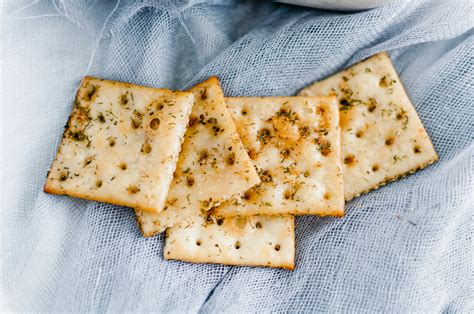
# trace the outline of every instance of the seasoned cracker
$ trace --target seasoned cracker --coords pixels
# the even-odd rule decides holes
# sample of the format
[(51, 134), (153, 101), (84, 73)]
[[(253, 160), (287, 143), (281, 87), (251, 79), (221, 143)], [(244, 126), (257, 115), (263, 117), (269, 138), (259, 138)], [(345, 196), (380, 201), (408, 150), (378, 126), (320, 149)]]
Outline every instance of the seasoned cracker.
[(223, 93), (217, 78), (213, 77), (189, 89), (194, 95), (195, 103), (190, 119), (190, 124), (185, 136), (176, 171), (167, 199), (165, 210), (158, 214), (149, 213), (138, 210), (136, 211), (138, 223), (143, 234), (148, 237), (163, 231), (168, 227), (187, 220), (192, 220), (195, 215), (208, 210), (236, 194), (244, 191), (260, 182), (259, 177), (248, 155), (236, 130), (236, 126), (224, 101)]
[(46, 193), (63, 194), (91, 200), (107, 202), (153, 212), (162, 211), (176, 165), (193, 104), (193, 94), (146, 87), (89, 77), (85, 77), (78, 91), (72, 112), (68, 121), (55, 159), (48, 174), (44, 189)]
[(218, 263), (228, 265), (282, 267), (290, 270), (294, 269), (295, 249), (294, 216), (261, 216), (226, 218), (216, 219), (215, 217), (199, 215), (192, 223), (177, 225), (168, 229), (164, 252), (165, 259), (173, 259), (197, 263)]
[(369, 58), (347, 69), (320, 82), (315, 83), (301, 91), (299, 95), (310, 96), (333, 94), (337, 96), (339, 101), (342, 144), (345, 199), (349, 200), (398, 178), (404, 176), (435, 162), (438, 158), (430, 139), (419, 118), (387, 54), (383, 52)]
[(224, 217), (261, 215), (296, 214), (310, 214), (326, 216), (342, 216), (344, 212), (343, 186), (340, 147), (339, 114), (336, 97), (247, 97), (225, 98), (230, 109), (243, 142), (258, 170), (262, 183), (252, 188), (217, 207), (215, 215)]

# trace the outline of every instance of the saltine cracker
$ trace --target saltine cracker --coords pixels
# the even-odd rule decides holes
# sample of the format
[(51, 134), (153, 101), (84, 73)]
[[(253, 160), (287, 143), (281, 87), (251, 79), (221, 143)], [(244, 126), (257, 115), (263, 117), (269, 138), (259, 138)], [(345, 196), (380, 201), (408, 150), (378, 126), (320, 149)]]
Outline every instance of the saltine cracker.
[(332, 96), (326, 97), (235, 97), (225, 98), (230, 109), (243, 142), (258, 170), (262, 183), (224, 203), (215, 209), (216, 215), (224, 217), (261, 215), (296, 214), (309, 214), (325, 216), (343, 216), (344, 206), (340, 140), (339, 115), (336, 98)]
[(48, 174), (44, 189), (46, 193), (61, 194), (136, 208), (152, 212), (160, 212), (163, 208), (168, 190), (171, 183), (194, 100), (192, 93), (153, 88), (89, 77), (84, 77), (77, 93), (73, 109), (68, 121), (55, 159)]
[(186, 132), (174, 178), (167, 199), (164, 212), (157, 214), (136, 210), (138, 224), (144, 236), (148, 237), (163, 231), (168, 227), (186, 221), (192, 221), (197, 214), (205, 212), (236, 194), (244, 191), (261, 181), (246, 151), (238, 134), (230, 112), (225, 104), (223, 92), (216, 76), (211, 78), (193, 87), (189, 91), (193, 93), (195, 102), (190, 119), (189, 127)]
[(342, 142), (345, 199), (349, 200), (398, 178), (414, 172), (436, 161), (438, 157), (427, 133), (398, 76), (388, 55), (384, 51), (350, 67), (320, 82), (317, 82), (301, 91), (300, 95), (311, 96), (332, 94), (338, 97), (340, 105), (340, 118)]
[(167, 230), (164, 252), (165, 259), (174, 259), (197, 263), (216, 263), (228, 265), (280, 267), (292, 270), (295, 264), (295, 229), (293, 216), (257, 216), (225, 218), (218, 218), (200, 215), (193, 223), (177, 225)]

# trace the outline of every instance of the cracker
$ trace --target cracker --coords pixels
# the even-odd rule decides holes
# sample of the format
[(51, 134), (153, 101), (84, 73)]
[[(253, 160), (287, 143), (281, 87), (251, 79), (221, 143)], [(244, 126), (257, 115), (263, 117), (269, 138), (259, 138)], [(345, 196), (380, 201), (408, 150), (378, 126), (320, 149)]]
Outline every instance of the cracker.
[(262, 183), (240, 194), (232, 200), (224, 203), (216, 209), (216, 215), (225, 217), (238, 216), (290, 214), (306, 214), (342, 216), (344, 212), (342, 169), (340, 154), (339, 116), (336, 98), (332, 97), (248, 97), (226, 98), (226, 102), (230, 108), (243, 142), (258, 170)]
[(165, 210), (158, 214), (136, 211), (138, 223), (144, 236), (150, 236), (163, 231), (168, 227), (192, 218), (201, 211), (206, 211), (236, 194), (244, 191), (261, 181), (246, 151), (238, 134), (230, 112), (225, 103), (223, 93), (217, 78), (213, 77), (189, 90), (194, 94), (195, 101), (190, 120), (189, 128), (186, 133), (175, 174), (167, 199)]
[(176, 165), (193, 104), (193, 94), (146, 87), (88, 77), (85, 77), (77, 93), (75, 103), (57, 153), (44, 186), (44, 191), (48, 193), (68, 195), (91, 200), (107, 202), (153, 212), (160, 212), (163, 208)]
[(193, 223), (177, 225), (167, 230), (167, 236), (164, 249), (164, 259), (174, 259), (197, 263), (217, 263), (229, 265), (236, 265), (282, 267), (290, 270), (294, 269), (295, 248), (294, 217), (290, 216), (260, 216), (225, 218), (217, 219), (213, 217), (199, 215)]
[(384, 52), (376, 55), (322, 81), (315, 83), (301, 91), (300, 95), (319, 95), (334, 94), (338, 97), (340, 104), (340, 118), (342, 142), (345, 199), (349, 200), (371, 190), (375, 189), (391, 181), (425, 167), (438, 159), (437, 155), (428, 135), (407, 95), (397, 74), (387, 54)]

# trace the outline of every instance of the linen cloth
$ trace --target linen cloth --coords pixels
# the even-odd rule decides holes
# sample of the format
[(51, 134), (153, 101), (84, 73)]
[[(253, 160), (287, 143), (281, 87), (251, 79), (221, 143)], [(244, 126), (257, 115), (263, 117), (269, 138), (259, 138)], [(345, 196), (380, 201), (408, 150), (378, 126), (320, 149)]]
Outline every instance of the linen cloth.
[[(1, 296), (2, 309), (15, 311), (168, 312), (271, 312), (275, 311), (334, 312), (474, 312), (473, 220), (474, 204), (473, 164), (474, 140), (474, 4), (473, 0), (405, 1), (363, 12), (333, 12), (258, 1), (217, 0), (211, 1), (21, 1), (5, 2), (2, 17), (2, 125)], [(388, 50), (439, 155), (439, 162), (423, 170), (349, 202), (345, 218), (297, 217), (296, 271), (274, 269), (166, 262), (162, 258), (163, 235), (145, 240), (138, 231), (132, 209), (42, 193), (42, 185), (54, 156), (80, 80), (85, 74), (159, 87), (184, 89), (212, 75), (220, 77), (226, 95), (292, 95), (304, 87), (360, 60), (383, 50)]]

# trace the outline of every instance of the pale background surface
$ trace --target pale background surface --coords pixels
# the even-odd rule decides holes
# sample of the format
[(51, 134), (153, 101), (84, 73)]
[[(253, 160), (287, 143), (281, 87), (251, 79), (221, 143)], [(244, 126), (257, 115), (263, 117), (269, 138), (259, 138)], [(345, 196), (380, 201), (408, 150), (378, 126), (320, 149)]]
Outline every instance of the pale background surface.
[[(4, 309), (30, 311), (169, 311), (204, 312), (269, 311), (432, 312), (437, 311), (460, 312), (474, 311), (473, 226), (474, 198), (473, 184), (474, 92), (474, 3), (468, 0), (411, 1), (360, 13), (336, 13), (265, 3), (236, 5), (239, 1), (139, 1), (56, 1), (8, 1), (3, 11), (2, 66), (2, 136), (3, 200), (1, 214), (1, 302)], [(226, 95), (291, 95), (310, 83), (381, 50), (388, 50), (440, 156), (438, 164), (348, 203), (346, 217), (342, 219), (304, 217), (297, 220), (297, 269), (293, 272), (272, 269), (190, 264), (164, 261), (162, 257), (163, 236), (147, 239), (140, 237), (131, 209), (44, 194), (42, 186), (72, 105), (73, 96), (81, 78), (86, 74), (162, 87), (185, 88), (211, 75), (220, 76)]]

